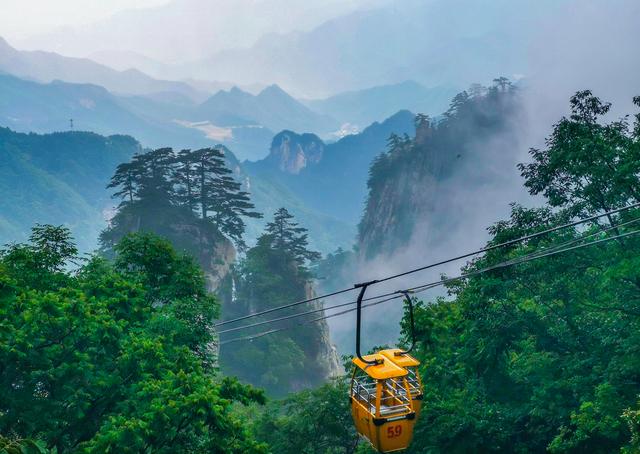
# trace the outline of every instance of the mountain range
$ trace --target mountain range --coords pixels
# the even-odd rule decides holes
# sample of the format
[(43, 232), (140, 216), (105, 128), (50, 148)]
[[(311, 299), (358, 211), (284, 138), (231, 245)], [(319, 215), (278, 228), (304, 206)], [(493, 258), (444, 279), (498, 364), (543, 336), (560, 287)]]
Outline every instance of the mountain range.
[(374, 121), (381, 121), (406, 106), (417, 112), (437, 114), (446, 108), (446, 100), (454, 90), (443, 86), (430, 89), (411, 81), (342, 94), (323, 100), (299, 101), (273, 83), (254, 94), (236, 87), (219, 91), (199, 102), (194, 99), (204, 94), (185, 83), (156, 80), (137, 71), (116, 71), (86, 59), (70, 58), (47, 52), (30, 52), (16, 50), (0, 39), (0, 124), (22, 132), (32, 131), (44, 133), (69, 129), (72, 118), (76, 129), (90, 131), (105, 135), (120, 133), (133, 135), (146, 147), (172, 146), (177, 148), (209, 146), (220, 142), (233, 150), (241, 159), (259, 160), (267, 154), (273, 137), (277, 131), (288, 129), (298, 133), (311, 132), (326, 140), (335, 139), (360, 130)]
[[(133, 109), (129, 108), (122, 98), (114, 95), (102, 87), (88, 84), (72, 84), (58, 81), (42, 84), (7, 75), (0, 75), (0, 124), (22, 132), (45, 132), (65, 131), (71, 129), (94, 132), (105, 135), (120, 134), (128, 134), (137, 137), (146, 147), (156, 147), (172, 145), (190, 146), (205, 145), (208, 143), (198, 131), (191, 130), (170, 122), (137, 114)], [(157, 106), (162, 104), (144, 98), (145, 104)], [(69, 123), (73, 119), (73, 126)]]
[(99, 85), (115, 93), (144, 95), (162, 92), (174, 92), (182, 94), (194, 100), (201, 100), (208, 95), (183, 82), (162, 80), (153, 78), (135, 69), (129, 69), (122, 71), (118, 71), (85, 58), (75, 58), (63, 56), (54, 52), (16, 50), (7, 41), (0, 37), (0, 71), (23, 78), (46, 83), (57, 80), (73, 83), (90, 83)]
[(301, 131), (312, 131), (323, 134), (336, 130), (339, 126), (336, 120), (326, 115), (317, 114), (296, 100), (276, 85), (271, 85), (254, 95), (234, 87), (227, 91), (221, 90), (199, 105), (190, 115), (198, 121), (207, 120), (219, 126), (262, 125), (273, 130), (279, 130), (289, 128)]
[(367, 87), (392, 84), (411, 79), (428, 86), (449, 85), (465, 87), (474, 82), (488, 82), (501, 73), (508, 76), (529, 73), (527, 53), (523, 51), (540, 32), (541, 18), (550, 17), (566, 2), (551, 0), (498, 0), (490, 2), (478, 2), (474, 0), (407, 0), (400, 2), (389, 2), (333, 18), (310, 30), (265, 35), (252, 46), (225, 49), (203, 59), (178, 65), (175, 69), (205, 79), (214, 77), (243, 84), (267, 81), (278, 84), (294, 95), (314, 98), (332, 96), (339, 92), (357, 90)]
[(407, 80), (400, 83), (373, 87), (367, 89), (345, 92), (321, 100), (303, 100), (304, 104), (316, 112), (330, 116), (336, 119), (341, 123), (350, 123), (360, 129), (376, 121), (381, 121), (401, 110), (405, 109), (418, 113), (428, 114), (434, 116), (446, 111), (450, 101), (460, 90), (451, 86), (440, 86), (428, 88), (412, 80)]
[(428, 87), (447, 85), (463, 88), (474, 82), (487, 83), (500, 74), (514, 79), (517, 74), (529, 75), (530, 49), (544, 40), (546, 27), (557, 27), (552, 18), (566, 14), (565, 8), (572, 0), (498, 0), (487, 2), (472, 0), (343, 0), (313, 0), (299, 4), (277, 0), (221, 0), (213, 2), (202, 0), (173, 0), (162, 6), (120, 13), (100, 23), (85, 27), (67, 28), (20, 43), (29, 48), (48, 49), (78, 56), (96, 55), (104, 61), (127, 61), (128, 65), (118, 64), (120, 69), (131, 66), (142, 68), (159, 78), (231, 81), (240, 86), (275, 83), (296, 97), (323, 98), (347, 91), (414, 80)]
[(285, 187), (300, 198), (306, 206), (354, 227), (360, 218), (367, 194), (367, 181), (370, 166), (376, 156), (385, 151), (387, 141), (391, 134), (403, 135), (415, 133), (413, 113), (403, 109), (381, 123), (376, 122), (364, 129), (361, 133), (347, 136), (334, 143), (325, 144), (319, 137), (310, 134), (300, 135), (287, 130), (275, 136), (272, 143), (269, 156), (262, 160), (254, 163), (248, 162), (244, 166), (248, 174)]
[[(348, 249), (355, 239), (357, 222), (364, 200), (368, 168), (374, 157), (385, 149), (385, 143), (391, 133), (405, 134), (413, 131), (413, 115), (406, 110), (381, 123), (375, 123), (361, 133), (346, 137), (334, 143), (325, 144), (317, 135), (284, 131), (274, 136), (269, 156), (257, 162), (240, 162), (229, 149), (226, 153), (227, 159), (237, 179), (242, 182), (259, 211), (265, 213), (266, 219), (248, 221), (247, 238), (250, 244), (261, 232), (271, 213), (283, 206), (290, 210), (310, 232), (313, 247), (326, 253), (340, 246)], [(91, 132), (71, 131), (43, 134), (15, 132), (8, 128), (0, 128), (0, 189), (4, 197), (0, 203), (0, 242), (20, 240), (35, 222), (44, 222), (68, 225), (84, 250), (92, 249), (114, 203), (105, 187), (118, 164), (129, 160), (132, 155), (142, 150), (142, 145), (130, 136), (120, 135), (103, 136)], [(90, 108), (95, 127), (133, 129), (140, 118), (119, 109), (118, 99), (99, 86), (57, 83), (43, 85), (9, 76), (0, 76), (0, 99), (9, 101), (0, 105), (0, 121), (7, 121), (4, 108), (17, 104), (23, 106), (23, 121), (28, 115), (30, 127), (46, 129), (48, 118), (63, 118), (72, 109), (88, 108), (77, 103), (90, 95), (95, 105)], [(119, 118), (122, 123), (106, 126), (99, 123), (110, 117)], [(287, 140), (294, 152), (288, 158), (282, 155)], [(295, 169), (297, 152), (301, 152), (305, 165)], [(154, 125), (140, 124), (141, 129), (150, 128)], [(160, 134), (162, 127), (148, 130)], [(283, 162), (288, 165), (280, 169), (278, 162)], [(16, 98), (14, 93), (22, 93), (22, 98)]]
[[(131, 3), (131, 8), (117, 13), (112, 16), (85, 26), (65, 27), (23, 39), (19, 45), (32, 49), (47, 49), (67, 55), (88, 56), (97, 52), (115, 51), (128, 53), (128, 58), (141, 57), (142, 64), (152, 61), (179, 62), (203, 58), (211, 53), (227, 48), (251, 46), (258, 39), (266, 34), (309, 30), (326, 21), (344, 14), (373, 6), (389, 0), (306, 0), (302, 2), (292, 2), (284, 0), (167, 0), (156, 6), (144, 7)], [(167, 77), (171, 65), (165, 65), (157, 76)]]

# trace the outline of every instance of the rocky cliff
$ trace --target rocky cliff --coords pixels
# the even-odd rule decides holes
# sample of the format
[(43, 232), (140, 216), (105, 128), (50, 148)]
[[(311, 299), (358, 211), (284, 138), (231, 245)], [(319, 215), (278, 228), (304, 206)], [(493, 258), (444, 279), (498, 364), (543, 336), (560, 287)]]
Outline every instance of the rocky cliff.
[(364, 214), (359, 226), (358, 244), (361, 255), (368, 260), (379, 255), (391, 255), (413, 243), (423, 251), (434, 245), (441, 244), (449, 239), (453, 231), (471, 217), (482, 218), (482, 211), (493, 211), (497, 205), (506, 205), (513, 195), (509, 193), (514, 176), (519, 155), (515, 127), (520, 121), (520, 108), (516, 89), (503, 80), (500, 85), (470, 93), (464, 92), (455, 97), (450, 108), (438, 122), (418, 116), (415, 138), (395, 136), (390, 140), (390, 149), (378, 157), (371, 167), (368, 185), (369, 192)]
[(221, 282), (228, 274), (236, 258), (236, 251), (232, 242), (218, 231), (215, 226), (194, 216), (190, 211), (169, 205), (158, 205), (136, 206), (134, 201), (134, 205), (120, 211), (111, 221), (110, 227), (101, 234), (101, 242), (106, 252), (118, 242), (120, 238), (128, 233), (140, 231), (152, 232), (169, 240), (177, 251), (186, 252), (196, 258), (206, 276), (208, 291), (216, 292)]
[(320, 162), (323, 156), (325, 146), (322, 140), (314, 134), (307, 133), (303, 134), (297, 134), (291, 131), (286, 130), (279, 133), (273, 138), (269, 156), (265, 159), (269, 164), (283, 172), (296, 175), (303, 169)]

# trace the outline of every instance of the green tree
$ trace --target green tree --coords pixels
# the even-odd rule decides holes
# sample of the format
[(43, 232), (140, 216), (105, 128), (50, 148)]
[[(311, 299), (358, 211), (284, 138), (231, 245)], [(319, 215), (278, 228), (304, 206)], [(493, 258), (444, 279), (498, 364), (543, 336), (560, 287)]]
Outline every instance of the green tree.
[[(308, 250), (306, 229), (299, 226), (285, 208), (275, 212), (274, 221), (268, 224), (263, 235), (259, 237), (256, 245), (248, 250), (245, 257), (235, 269), (233, 277), (236, 291), (233, 300), (225, 303), (224, 318), (233, 318), (244, 314), (274, 307), (296, 300), (308, 298), (311, 292), (311, 275), (306, 266), (307, 260), (317, 258), (319, 254)], [(271, 330), (287, 326), (287, 331), (255, 339), (250, 342), (238, 342), (221, 347), (220, 359), (223, 371), (230, 375), (235, 375), (254, 385), (266, 388), (271, 395), (282, 396), (288, 392), (321, 383), (328, 371), (320, 356), (325, 339), (323, 335), (326, 325), (315, 324), (301, 327), (297, 322), (310, 319), (309, 315), (299, 319), (284, 321), (270, 325)], [(277, 312), (280, 317), (319, 307), (312, 305)], [(241, 335), (250, 335), (264, 330), (264, 326), (242, 331)], [(221, 342), (237, 337), (239, 333), (221, 334)], [(252, 321), (261, 321), (266, 317), (258, 317)]]
[(317, 260), (321, 257), (320, 253), (308, 249), (308, 234), (306, 229), (299, 226), (293, 219), (295, 218), (284, 208), (280, 208), (274, 214), (274, 219), (266, 225), (265, 232), (262, 237), (263, 241), (269, 242), (271, 247), (285, 255), (288, 260), (296, 262), (300, 266), (304, 266), (309, 261), (313, 261)]
[[(261, 394), (230, 379), (222, 380), (211, 366), (210, 346), (215, 337), (206, 322), (217, 314), (217, 302), (205, 293), (203, 273), (188, 257), (175, 253), (167, 242), (149, 235), (129, 235), (117, 248), (117, 257), (113, 264), (95, 256), (72, 273), (67, 271), (68, 259), (74, 255), (67, 229), (44, 226), (34, 233), (34, 241), (27, 245), (11, 245), (2, 253), (0, 263), (0, 433), (41, 440), (47, 447), (58, 452), (203, 452), (263, 452), (263, 448), (251, 439), (244, 425), (230, 413), (233, 402), (263, 401)], [(39, 264), (30, 258), (25, 262), (23, 250), (36, 257), (55, 257), (50, 267), (29, 269)], [(42, 274), (36, 281), (28, 276)]]
[(175, 158), (175, 167), (173, 171), (173, 177), (174, 183), (177, 188), (175, 197), (178, 203), (185, 205), (190, 211), (194, 211), (197, 203), (196, 192), (196, 174), (194, 154), (189, 150), (184, 149), (180, 151)]
[(346, 397), (349, 391), (348, 378), (339, 378), (322, 385), (317, 388), (296, 393), (280, 401), (273, 401), (261, 411), (259, 416), (253, 424), (253, 431), (258, 439), (267, 443), (273, 452), (284, 454), (354, 454), (358, 448), (360, 439), (355, 430), (351, 416), (349, 401)]
[(138, 198), (138, 193), (140, 182), (140, 172), (141, 170), (137, 162), (131, 162), (119, 164), (107, 188), (121, 188), (113, 194), (113, 197), (121, 199), (121, 204), (130, 203), (134, 202), (134, 197)]
[[(221, 149), (208, 148), (192, 151), (183, 149), (176, 156), (171, 148), (163, 148), (136, 155), (131, 162), (119, 166), (108, 187), (117, 189), (113, 196), (122, 199), (118, 212), (112, 221), (111, 226), (100, 238), (105, 249), (109, 249), (126, 233), (143, 229), (162, 234), (181, 244), (170, 231), (169, 224), (175, 222), (197, 224), (200, 231), (212, 226), (215, 231), (213, 237), (223, 235), (235, 242), (238, 247), (244, 248), (243, 236), (245, 229), (244, 217), (258, 218), (262, 215), (255, 211), (249, 195), (231, 175), (232, 171), (227, 166), (224, 153)], [(195, 255), (203, 245), (199, 244), (190, 249)], [(198, 214), (203, 223), (196, 222)]]
[(532, 194), (543, 194), (551, 206), (569, 209), (572, 214), (591, 214), (597, 211), (608, 211), (634, 201), (640, 200), (640, 187), (638, 177), (640, 173), (640, 148), (636, 145), (640, 136), (631, 134), (628, 122), (624, 119), (605, 124), (600, 124), (599, 119), (610, 111), (610, 104), (603, 102), (588, 90), (584, 90), (571, 97), (571, 114), (569, 118), (562, 118), (555, 126), (545, 149), (531, 149), (533, 161), (519, 166), (525, 181), (525, 185)]

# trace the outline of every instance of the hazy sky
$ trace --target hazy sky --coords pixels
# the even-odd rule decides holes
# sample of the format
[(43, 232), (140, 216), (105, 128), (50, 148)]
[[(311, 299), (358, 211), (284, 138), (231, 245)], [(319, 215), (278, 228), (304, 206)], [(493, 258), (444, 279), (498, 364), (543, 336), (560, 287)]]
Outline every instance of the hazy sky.
[(170, 0), (0, 0), (0, 35), (12, 40), (21, 39), (34, 34), (43, 33), (62, 26), (71, 26), (94, 22), (108, 17), (122, 10), (136, 8), (142, 8), (164, 4)]
[(165, 62), (171, 62), (202, 58), (225, 49), (250, 46), (266, 34), (309, 30), (325, 21), (361, 8), (368, 8), (395, 0), (0, 0), (0, 34), (16, 47), (27, 50), (49, 50), (71, 56), (90, 57), (96, 52), (133, 52)]

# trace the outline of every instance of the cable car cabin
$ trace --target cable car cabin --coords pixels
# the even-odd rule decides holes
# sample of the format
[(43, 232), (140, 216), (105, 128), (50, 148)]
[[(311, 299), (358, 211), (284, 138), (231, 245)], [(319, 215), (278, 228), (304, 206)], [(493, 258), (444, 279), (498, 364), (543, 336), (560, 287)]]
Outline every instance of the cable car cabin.
[(413, 433), (415, 414), (410, 392), (407, 370), (397, 365), (382, 354), (364, 355), (363, 360), (370, 362), (376, 361), (376, 364), (368, 364), (358, 357), (354, 358), (353, 362), (355, 366), (351, 384), (350, 395), (352, 416), (358, 433), (367, 438), (374, 448), (383, 453), (391, 452), (405, 449), (409, 446)]
[(406, 369), (408, 373), (407, 380), (409, 387), (410, 394), (414, 410), (416, 413), (416, 418), (419, 417), (423, 398), (423, 389), (421, 379), (418, 371), (419, 361), (403, 350), (399, 349), (388, 349), (377, 352), (384, 356), (400, 367)]

